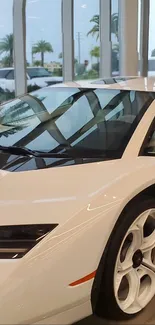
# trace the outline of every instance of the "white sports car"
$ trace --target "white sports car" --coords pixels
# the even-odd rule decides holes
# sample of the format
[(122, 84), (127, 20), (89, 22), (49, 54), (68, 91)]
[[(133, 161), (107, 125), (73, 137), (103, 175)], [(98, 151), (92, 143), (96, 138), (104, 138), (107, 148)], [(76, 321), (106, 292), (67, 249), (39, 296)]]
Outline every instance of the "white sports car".
[[(52, 73), (51, 73), (44, 68), (42, 67), (27, 67), (26, 74), (27, 80), (27, 84), (28, 88), (29, 86), (41, 88), (53, 85), (62, 83), (63, 82), (63, 78), (62, 77), (52, 76)], [(0, 88), (1, 88), (6, 91), (8, 90), (10, 91), (14, 91), (15, 89), (15, 83), (14, 68), (0, 68)]]
[(143, 313), (143, 320), (147, 320), (149, 305), (154, 303), (155, 289), (155, 90), (155, 79), (130, 78), (132, 79), (113, 79), (111, 84), (101, 80), (97, 83), (70, 83), (42, 89), (14, 100), (2, 106), (0, 110), (0, 212), (0, 324), (70, 324), (87, 316), (92, 313), (116, 323), (122, 320), (124, 325), (131, 317), (134, 325), (139, 314)]

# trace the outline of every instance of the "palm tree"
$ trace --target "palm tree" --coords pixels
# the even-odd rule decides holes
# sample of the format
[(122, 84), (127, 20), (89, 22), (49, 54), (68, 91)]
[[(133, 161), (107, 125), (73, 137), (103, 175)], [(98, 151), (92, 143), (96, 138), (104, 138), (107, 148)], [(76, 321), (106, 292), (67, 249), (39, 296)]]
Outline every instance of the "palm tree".
[(96, 35), (96, 40), (100, 39), (99, 38), (99, 32), (100, 28), (99, 15), (94, 15), (90, 21), (92, 24), (92, 22), (95, 23), (95, 24), (91, 30), (87, 33), (87, 36), (91, 35), (94, 36)]
[(0, 45), (0, 54), (5, 53), (9, 54), (8, 55), (7, 57), (9, 58), (9, 66), (12, 66), (13, 64), (13, 34), (10, 34), (6, 35), (2, 40), (1, 38)]
[(11, 106), (12, 105), (5, 105), (1, 107), (0, 114), (0, 125), (15, 126), (13, 127), (26, 123), (28, 118), (26, 117), (28, 116), (27, 114), (29, 110), (31, 110), (30, 106), (26, 103), (23, 102), (19, 100), (15, 100), (15, 104)]
[(100, 47), (99, 46), (95, 46), (90, 52), (91, 57), (93, 57), (97, 58), (97, 63), (99, 63), (100, 51)]
[(10, 56), (8, 55), (6, 56), (4, 56), (1, 61), (1, 65), (4, 67), (10, 67)]
[(10, 107), (10, 105), (6, 106), (8, 105), (1, 106), (0, 115), (0, 137), (5, 136), (3, 137), (8, 137), (10, 133), (11, 134), (14, 134), (20, 131), (26, 126), (28, 121), (30, 118), (27, 114), (30, 109), (31, 109), (29, 105), (28, 104), (17, 100), (17, 103), (15, 100), (15, 104)]
[[(96, 40), (100, 39), (99, 38), (100, 24), (100, 19), (99, 15), (94, 15), (90, 21), (92, 23), (94, 23), (94, 25), (92, 29), (88, 32), (87, 36), (91, 35), (94, 36), (96, 35)], [(118, 26), (119, 24), (118, 19), (118, 15), (119, 14), (116, 13), (112, 14), (111, 19), (111, 31), (116, 37), (118, 42)]]
[(33, 66), (39, 67), (40, 65), (41, 67), (41, 61), (40, 60), (36, 60), (33, 62)]
[(32, 49), (32, 53), (35, 54), (40, 53), (41, 55), (41, 65), (44, 66), (44, 56), (46, 52), (51, 53), (53, 53), (53, 48), (51, 44), (50, 43), (43, 40), (38, 41), (35, 45), (34, 45)]
[(115, 14), (112, 14), (111, 19), (111, 33), (112, 33), (116, 36), (118, 43), (119, 41), (119, 31), (118, 33), (119, 27), (119, 17), (117, 13), (113, 13)]

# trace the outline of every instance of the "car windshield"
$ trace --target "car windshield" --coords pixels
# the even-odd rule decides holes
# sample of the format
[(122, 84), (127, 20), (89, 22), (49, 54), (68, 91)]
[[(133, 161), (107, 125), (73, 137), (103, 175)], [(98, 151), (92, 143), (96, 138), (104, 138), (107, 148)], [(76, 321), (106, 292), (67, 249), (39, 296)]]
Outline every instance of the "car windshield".
[(29, 68), (28, 67), (27, 72), (30, 78), (37, 78), (46, 77), (50, 77), (52, 74), (44, 68)]
[(94, 159), (96, 150), (97, 154), (96, 158), (98, 158), (100, 152), (103, 159), (116, 159), (121, 157), (129, 141), (142, 117), (154, 98), (153, 93), (134, 91), (125, 91), (105, 89), (83, 89), (63, 87), (53, 87), (39, 90), (15, 100), (2, 106), (0, 112), (0, 146), (16, 146), (24, 147), (31, 150), (60, 153), (65, 152), (67, 147), (70, 151), (74, 148), (74, 158), (76, 154), (76, 150), (83, 152), (86, 150), (92, 151)]

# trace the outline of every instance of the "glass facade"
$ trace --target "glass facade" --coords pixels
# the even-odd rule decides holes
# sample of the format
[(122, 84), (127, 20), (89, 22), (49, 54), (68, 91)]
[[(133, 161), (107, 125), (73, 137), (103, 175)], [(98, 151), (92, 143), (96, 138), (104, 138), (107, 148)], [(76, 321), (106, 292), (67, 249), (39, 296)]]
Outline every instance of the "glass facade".
[[(121, 39), (121, 34), (119, 31), (119, 23), (122, 10), (121, 9), (122, 0), (106, 0), (111, 6), (110, 20), (111, 24), (110, 35), (108, 35), (110, 29), (104, 27), (104, 44), (100, 38), (103, 33), (100, 33), (100, 19), (107, 16), (103, 12), (104, 4), (103, 0), (66, 0), (26, 0), (26, 30), (23, 41), (23, 48), (25, 48), (24, 41), (26, 41), (26, 65), (27, 69), (26, 74), (28, 92), (40, 88), (62, 82), (64, 77), (64, 71), (74, 70), (70, 74), (74, 80), (103, 78), (122, 74), (122, 44), (125, 38)], [(15, 75), (13, 67), (13, 20), (16, 25), (18, 18), (20, 21), (23, 17), (13, 17), (13, 6), (16, 0), (0, 0), (1, 9), (0, 14), (0, 101), (1, 103), (13, 97), (15, 92)], [(150, 0), (149, 35), (148, 68), (148, 75), (155, 75), (155, 54), (154, 31), (155, 27), (153, 14), (155, 9), (155, 4), (154, 0)], [(72, 3), (73, 6), (72, 18), (68, 18), (72, 20), (73, 32), (73, 39), (67, 39), (67, 26), (63, 24), (64, 20), (62, 4), (67, 2), (71, 8)], [(141, 52), (142, 24), (142, 20), (141, 7), (145, 0), (137, 0), (139, 5), (138, 16), (138, 34), (137, 45), (139, 57), (139, 71), (135, 71), (135, 75), (139, 74), (143, 56)], [(70, 55), (63, 58), (64, 48), (63, 39), (73, 51), (73, 69), (69, 63)], [(105, 58), (103, 55), (106, 51), (106, 42), (111, 41), (111, 55), (105, 54)], [(104, 67), (112, 65), (108, 76), (104, 74)], [(24, 36), (19, 34), (17, 48), (21, 47), (21, 40)], [(21, 79), (17, 77), (16, 84), (21, 83)], [(131, 33), (127, 32), (127, 43), (128, 38)], [(123, 50), (124, 55), (128, 54)], [(20, 65), (20, 60), (16, 63)], [(65, 54), (67, 48), (65, 45)], [(130, 60), (130, 66), (133, 61)], [(64, 32), (66, 36), (63, 37)], [(16, 95), (18, 93), (16, 88)]]

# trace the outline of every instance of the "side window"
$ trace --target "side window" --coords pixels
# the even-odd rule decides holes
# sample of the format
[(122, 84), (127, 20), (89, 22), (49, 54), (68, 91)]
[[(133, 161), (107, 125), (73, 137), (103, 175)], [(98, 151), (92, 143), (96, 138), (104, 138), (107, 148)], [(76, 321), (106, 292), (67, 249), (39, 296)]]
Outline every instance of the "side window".
[(147, 94), (133, 91), (126, 91), (124, 96), (122, 91), (118, 90), (104, 90), (104, 93), (101, 89), (97, 89), (95, 92), (99, 99), (100, 104), (105, 113), (105, 119), (106, 121), (111, 120), (115, 121), (117, 120), (132, 124), (144, 103), (147, 99)]
[(14, 80), (14, 70), (12, 70), (7, 74), (6, 79), (10, 80)]
[(8, 72), (8, 70), (0, 70), (0, 78), (6, 78), (6, 76)]
[(147, 138), (144, 144), (144, 148), (142, 152), (142, 155), (149, 156), (155, 156), (155, 123), (153, 123), (153, 127), (152, 127), (150, 132), (149, 135), (148, 137), (147, 135)]

